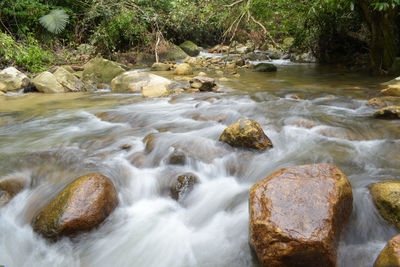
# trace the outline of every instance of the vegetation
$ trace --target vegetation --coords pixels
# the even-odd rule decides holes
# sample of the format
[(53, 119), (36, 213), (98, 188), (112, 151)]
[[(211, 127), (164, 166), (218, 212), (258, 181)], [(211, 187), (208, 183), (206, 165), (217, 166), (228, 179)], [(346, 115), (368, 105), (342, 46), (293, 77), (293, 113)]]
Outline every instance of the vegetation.
[[(223, 42), (228, 43), (234, 40), (245, 42), (250, 39), (259, 45), (281, 47), (285, 37), (295, 37), (292, 52), (312, 51), (322, 63), (364, 64), (366, 59), (375, 74), (387, 74), (399, 53), (399, 0), (304, 0), (300, 1), (282, 0), (161, 0), (157, 1), (143, 0), (3, 0), (0, 5), (0, 28), (14, 40), (31, 40), (38, 39), (42, 44), (52, 48), (58, 43), (70, 48), (82, 43), (94, 45), (99, 53), (109, 56), (118, 51), (128, 51), (134, 47), (154, 51), (157, 40), (164, 39), (179, 44), (188, 39), (202, 46), (209, 46)], [(13, 59), (18, 64), (25, 64), (19, 60)]]

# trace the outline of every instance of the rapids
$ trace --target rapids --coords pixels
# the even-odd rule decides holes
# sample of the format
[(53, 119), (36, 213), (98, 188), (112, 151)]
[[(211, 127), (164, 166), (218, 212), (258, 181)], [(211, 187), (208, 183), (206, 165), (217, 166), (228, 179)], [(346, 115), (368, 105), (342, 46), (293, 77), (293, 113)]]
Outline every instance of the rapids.
[[(353, 213), (342, 235), (339, 247), (338, 262), (341, 267), (371, 266), (382, 248), (398, 232), (380, 217), (372, 203), (368, 188), (368, 184), (390, 178), (400, 178), (400, 122), (372, 119), (373, 108), (366, 106), (366, 101), (377, 94), (382, 80), (341, 70), (306, 64), (288, 64), (282, 61), (276, 73), (256, 73), (246, 70), (240, 71), (241, 77), (218, 82), (223, 93), (206, 93), (173, 95), (166, 98), (144, 99), (138, 94), (115, 94), (108, 92), (54, 95), (30, 94), (0, 98), (0, 177), (24, 176), (31, 185), (0, 210), (0, 264), (7, 267), (42, 266), (128, 267), (133, 266), (231, 266), (258, 266), (248, 246), (248, 191), (253, 184), (279, 168), (296, 165), (323, 162), (333, 163), (346, 174), (352, 185), (354, 197)], [(120, 203), (117, 208), (98, 229), (71, 239), (66, 238), (56, 243), (49, 243), (34, 233), (30, 225), (31, 217), (75, 177), (94, 171), (100, 172), (112, 179), (119, 194)], [(243, 117), (254, 119), (259, 122), (275, 147), (263, 153), (230, 148), (217, 140), (226, 126)], [(169, 197), (169, 187), (177, 176), (187, 172), (198, 174), (200, 182), (186, 199), (179, 203)], [(188, 154), (186, 165), (168, 165), (167, 160), (176, 147)], [(150, 133), (155, 133), (155, 148), (147, 154), (142, 139)], [(160, 75), (172, 78), (166, 71)], [(120, 149), (128, 144), (131, 150)]]

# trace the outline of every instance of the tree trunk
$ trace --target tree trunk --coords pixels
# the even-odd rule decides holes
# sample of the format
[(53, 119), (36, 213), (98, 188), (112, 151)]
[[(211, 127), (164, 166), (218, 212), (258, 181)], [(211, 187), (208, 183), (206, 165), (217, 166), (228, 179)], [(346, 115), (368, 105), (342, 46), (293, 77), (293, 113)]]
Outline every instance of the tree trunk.
[(387, 74), (399, 52), (398, 41), (399, 34), (397, 25), (398, 9), (391, 7), (383, 11), (374, 10), (374, 7), (371, 6), (368, 0), (358, 0), (357, 3), (370, 29), (371, 34), (370, 47), (370, 60), (372, 72), (377, 75), (382, 74)]

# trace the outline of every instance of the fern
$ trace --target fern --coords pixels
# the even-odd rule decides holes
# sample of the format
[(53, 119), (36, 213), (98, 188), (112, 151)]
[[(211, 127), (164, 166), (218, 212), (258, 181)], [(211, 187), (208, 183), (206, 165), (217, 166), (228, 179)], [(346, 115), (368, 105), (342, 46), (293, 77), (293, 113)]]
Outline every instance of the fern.
[(48, 14), (40, 18), (39, 20), (42, 26), (52, 33), (58, 34), (64, 30), (68, 21), (69, 16), (68, 15), (65, 11), (60, 9), (55, 9), (57, 10), (53, 10)]

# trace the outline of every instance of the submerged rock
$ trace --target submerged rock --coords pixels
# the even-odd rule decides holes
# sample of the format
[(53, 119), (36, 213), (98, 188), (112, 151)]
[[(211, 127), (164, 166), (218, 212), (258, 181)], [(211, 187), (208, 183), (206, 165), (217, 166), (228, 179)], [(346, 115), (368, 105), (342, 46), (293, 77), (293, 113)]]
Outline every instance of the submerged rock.
[(351, 186), (345, 175), (333, 165), (323, 163), (285, 168), (275, 171), (266, 178), (251, 187), (250, 192), (250, 242), (263, 266), (336, 266), (337, 247), (341, 231), (352, 210), (352, 203), (353, 199)]
[(190, 41), (185, 41), (185, 42), (178, 46), (187, 54), (192, 57), (195, 57), (199, 55), (200, 53), (200, 48), (194, 43)]
[(116, 62), (111, 61), (101, 58), (92, 59), (84, 65), (83, 78), (84, 81), (89, 81), (97, 83), (110, 83), (112, 79), (130, 69)]
[(394, 180), (390, 180), (382, 182), (376, 183), (370, 186), (369, 188), (373, 201), (379, 212), (382, 217), (388, 222), (396, 227), (400, 230), (400, 181)]
[(193, 88), (199, 89), (201, 91), (212, 91), (212, 89), (216, 86), (215, 81), (214, 79), (206, 77), (201, 76), (197, 76), (190, 80), (190, 86)]
[(378, 111), (374, 113), (374, 117), (378, 118), (393, 119), (400, 119), (400, 106), (389, 106), (384, 108), (383, 108)]
[(22, 191), (26, 184), (26, 180), (24, 178), (20, 177), (17, 177), (13, 178), (9, 178), (2, 180), (0, 180), (0, 207), (4, 206), (6, 204), (16, 195), (21, 191)]
[(193, 74), (193, 70), (191, 66), (189, 64), (185, 63), (182, 63), (177, 65), (175, 70), (174, 73), (176, 75), (191, 75)]
[(221, 136), (219, 140), (228, 144), (234, 147), (238, 147), (249, 148), (260, 150), (265, 150), (273, 147), (273, 146), (270, 140), (265, 134), (261, 127), (256, 121), (248, 119), (239, 119), (236, 123), (231, 125), (225, 129)]
[(186, 158), (187, 158), (186, 154), (182, 151), (175, 149), (173, 153), (169, 156), (168, 160), (168, 164), (177, 165), (184, 165), (186, 162)]
[(62, 93), (66, 92), (65, 88), (63, 87), (61, 83), (59, 83), (56, 77), (51, 73), (46, 71), (46, 72), (41, 73), (36, 77), (32, 80), (32, 82), (35, 86), (39, 92), (46, 93)]
[(185, 173), (187, 174), (180, 175), (171, 189), (171, 197), (176, 200), (181, 200), (185, 198), (193, 189), (195, 184), (199, 182), (199, 179), (195, 174), (191, 173)]
[(169, 64), (163, 63), (154, 63), (151, 68), (151, 70), (156, 71), (166, 71), (170, 70), (171, 66)]
[(400, 266), (400, 235), (398, 235), (391, 239), (382, 251), (376, 260), (374, 264), (374, 267), (393, 267)]
[(24, 74), (13, 67), (8, 67), (10, 68), (3, 69), (0, 73), (0, 91), (6, 92), (7, 91), (18, 91), (28, 86), (30, 82), (30, 79)]
[(167, 79), (157, 75), (146, 72), (128, 71), (114, 78), (111, 82), (111, 89), (113, 92), (126, 93), (141, 92), (144, 87), (157, 85), (166, 87), (172, 82)]
[(56, 239), (63, 236), (74, 236), (83, 231), (88, 231), (96, 227), (105, 220), (108, 215), (114, 210), (118, 203), (118, 197), (114, 186), (111, 180), (101, 174), (93, 173), (80, 177), (65, 187), (53, 200), (36, 215), (32, 221), (34, 231), (43, 236), (50, 239)]
[(260, 63), (255, 66), (253, 70), (256, 72), (275, 72), (277, 71), (277, 67), (275, 65), (267, 63)]

